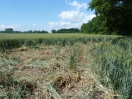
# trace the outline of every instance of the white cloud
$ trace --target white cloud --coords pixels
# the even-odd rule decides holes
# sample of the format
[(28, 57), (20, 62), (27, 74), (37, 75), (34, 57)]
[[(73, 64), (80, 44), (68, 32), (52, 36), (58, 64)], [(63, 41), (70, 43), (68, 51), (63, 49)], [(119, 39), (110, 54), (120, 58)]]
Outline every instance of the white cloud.
[(63, 28), (68, 26), (72, 24), (70, 22), (66, 22), (61, 20), (60, 22), (49, 22), (49, 27), (52, 28), (61, 28), (59, 27)]
[[(96, 16), (95, 15), (95, 14), (90, 15), (84, 12), (80, 11), (81, 8), (83, 8), (87, 9), (87, 4), (85, 3), (81, 3), (81, 4), (76, 1), (75, 1), (71, 3), (68, 3), (69, 5), (77, 7), (75, 8), (77, 9), (70, 11), (65, 11), (61, 12), (58, 16), (59, 17), (61, 21), (57, 22), (49, 22), (49, 28), (52, 29), (69, 28), (80, 28), (83, 23), (87, 23), (89, 21)], [(67, 3), (67, 0), (66, 1)]]
[(3, 25), (5, 24), (0, 25), (0, 29), (11, 28), (16, 29), (20, 29), (22, 27), (13, 23), (12, 25)]
[(68, 26), (72, 24), (69, 22), (65, 22), (61, 20), (60, 23), (59, 21), (60, 26)]
[(72, 22), (80, 22), (83, 16), (84, 18), (85, 14), (84, 12), (74, 11), (64, 11), (57, 16), (59, 17), (63, 20), (66, 20)]
[(33, 24), (32, 26), (37, 26), (37, 24)]
[(58, 27), (59, 23), (60, 22), (49, 22), (48, 25), (49, 23), (49, 28), (54, 28)]
[[(79, 17), (79, 20), (81, 21), (76, 20), (76, 18), (74, 20), (73, 18), (70, 20), (69, 20), (66, 18), (60, 18), (63, 19), (59, 22), (49, 22), (49, 28), (53, 29), (56, 28), (60, 28), (58, 29), (63, 28), (80, 28), (83, 23), (86, 23), (94, 17), (96, 16), (94, 15), (89, 15), (85, 13), (83, 14)], [(77, 17), (79, 16), (75, 16)]]
[(92, 18), (96, 16), (94, 14), (92, 15), (88, 15), (87, 13), (76, 11), (64, 11), (57, 16), (59, 17), (63, 20), (73, 23), (84, 22), (85, 23), (92, 19)]
[(97, 16), (95, 14), (91, 15), (86, 14), (84, 18), (83, 17), (81, 21), (83, 22), (81, 23), (86, 23), (91, 20), (95, 17)]
[(81, 10), (79, 9), (83, 8), (87, 9), (87, 3), (81, 3), (81, 4), (76, 1), (71, 2), (67, 3), (72, 6), (75, 6), (76, 8), (76, 10)]
[(58, 15), (61, 19), (61, 21), (59, 22), (49, 22), (49, 28), (80, 28), (83, 23), (86, 23), (94, 17), (95, 17), (94, 13), (93, 15), (88, 15), (87, 13), (76, 11), (65, 11), (63, 12)]

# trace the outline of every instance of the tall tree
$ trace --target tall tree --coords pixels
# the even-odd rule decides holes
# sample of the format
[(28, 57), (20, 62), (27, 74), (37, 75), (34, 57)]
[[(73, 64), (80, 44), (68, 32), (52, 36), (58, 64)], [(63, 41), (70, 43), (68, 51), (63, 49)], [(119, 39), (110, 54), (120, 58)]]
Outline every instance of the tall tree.
[(92, 0), (91, 4), (90, 2), (89, 4), (89, 8), (87, 9), (95, 10), (95, 12), (96, 16), (101, 18), (102, 19), (106, 19), (107, 25), (109, 28), (109, 30), (116, 31), (120, 34), (125, 35), (131, 35), (132, 33), (132, 0)]

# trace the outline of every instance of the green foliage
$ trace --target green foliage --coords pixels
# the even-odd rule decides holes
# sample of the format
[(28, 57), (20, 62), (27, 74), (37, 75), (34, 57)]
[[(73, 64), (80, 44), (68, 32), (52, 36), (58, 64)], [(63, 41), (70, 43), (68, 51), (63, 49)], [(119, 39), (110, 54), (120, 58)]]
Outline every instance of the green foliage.
[[(92, 20), (87, 23), (82, 25), (81, 30), (82, 33), (87, 33), (92, 34), (90, 33), (99, 34), (110, 34), (110, 31), (106, 23), (107, 23), (107, 21), (104, 17), (104, 19), (100, 18), (100, 16), (96, 14), (96, 17), (92, 19)], [(100, 3), (101, 5), (101, 2)]]
[(86, 33), (90, 34), (93, 33), (92, 28), (93, 26), (91, 21), (87, 22), (89, 23), (84, 23), (81, 27), (81, 33)]
[(81, 33), (85, 33), (92, 34), (92, 33), (97, 34), (109, 34), (108, 27), (106, 25), (106, 20), (102, 20), (98, 17), (93, 18), (90, 22), (89, 20), (89, 22), (82, 25), (81, 28)]
[(11, 28), (6, 28), (5, 31), (5, 33), (13, 33), (13, 29)]
[(23, 99), (22, 97), (26, 91), (26, 86), (23, 84), (19, 82), (15, 79), (14, 74), (16, 69), (15, 66), (11, 66), (15, 64), (15, 62), (11, 60), (7, 59), (6, 58), (3, 54), (1, 57), (0, 55), (0, 87), (1, 85), (0, 92), (0, 98), (3, 99)]
[(74, 69), (75, 70), (77, 66), (77, 64), (75, 63), (77, 63), (76, 59), (76, 55), (75, 52), (71, 52), (70, 55), (70, 69)]
[(94, 54), (97, 59), (96, 61), (99, 67), (100, 80), (104, 86), (105, 85), (107, 87), (111, 88), (111, 86), (114, 90), (114, 91), (119, 93), (120, 95), (119, 99), (131, 99), (132, 97), (131, 90), (132, 92), (132, 49), (131, 42), (132, 42), (131, 38), (116, 38), (118, 39), (113, 39), (112, 42), (106, 42), (102, 43), (99, 45), (95, 47), (95, 50), (93, 54)]
[(119, 34), (124, 35), (131, 35), (132, 31), (132, 9), (131, 4), (132, 6), (132, 1), (128, 0), (92, 0), (91, 4), (90, 2), (89, 5), (89, 9), (94, 10), (95, 10), (95, 14), (102, 19), (107, 20), (107, 23), (106, 24), (109, 29), (110, 30), (114, 31), (118, 30), (123, 32), (119, 32)]
[(27, 31), (21, 32), (19, 33), (48, 33), (48, 31), (42, 30), (43, 31), (35, 30), (33, 31), (31, 30)]
[(66, 28), (62, 29), (56, 30), (52, 30), (52, 33), (80, 33), (80, 30), (77, 28), (64, 29)]
[[(99, 41), (105, 40), (101, 37), (93, 38), (83, 37), (77, 38), (78, 37), (74, 38), (54, 38), (48, 39), (44, 38), (34, 39), (7, 39), (0, 41), (0, 50), (5, 51), (7, 49), (11, 49), (18, 48), (22, 46), (27, 46), (31, 47), (39, 45), (54, 45), (67, 46), (71, 46), (78, 42), (81, 42), (86, 43), (90, 41), (101, 42)], [(108, 41), (114, 38), (106, 38), (106, 41)]]
[(37, 30), (31, 31), (33, 30), (23, 31), (15, 31), (11, 28), (6, 28), (5, 31), (0, 31), (0, 33), (48, 33), (48, 31), (43, 30), (39, 31), (41, 30)]

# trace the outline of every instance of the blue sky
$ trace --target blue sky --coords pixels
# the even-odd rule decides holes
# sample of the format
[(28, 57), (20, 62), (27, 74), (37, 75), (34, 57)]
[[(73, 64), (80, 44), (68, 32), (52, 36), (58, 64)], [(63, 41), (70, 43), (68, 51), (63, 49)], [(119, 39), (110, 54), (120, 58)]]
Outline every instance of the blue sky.
[(0, 30), (4, 30), (6, 28), (12, 28), (15, 30), (23, 31), (32, 30), (46, 30), (50, 32), (53, 29), (68, 28), (80, 28), (82, 24), (87, 22), (93, 18), (94, 16), (95, 18), (94, 12), (89, 11), (87, 10), (88, 4), (92, 0), (0, 0), (1, 1), (0, 6)]

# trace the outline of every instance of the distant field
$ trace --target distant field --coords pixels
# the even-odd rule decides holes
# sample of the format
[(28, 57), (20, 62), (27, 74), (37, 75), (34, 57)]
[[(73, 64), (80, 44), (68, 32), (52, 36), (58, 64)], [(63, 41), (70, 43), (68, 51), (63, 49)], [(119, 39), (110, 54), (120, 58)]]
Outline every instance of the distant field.
[(0, 40), (7, 39), (26, 39), (41, 38), (66, 38), (81, 37), (114, 37), (112, 38), (116, 37), (120, 37), (122, 36), (112, 35), (106, 35), (92, 34), (86, 34), (72, 33), (74, 34), (70, 33), (72, 34), (0, 34)]

